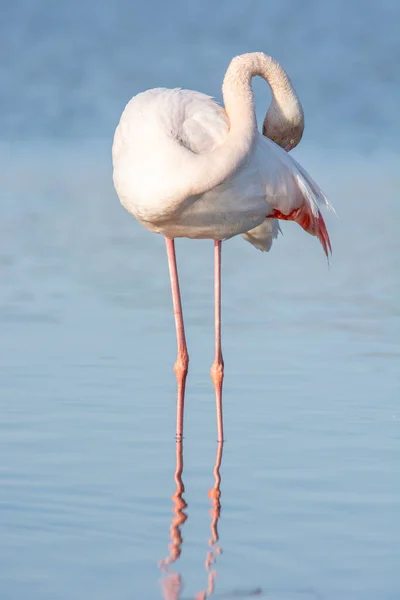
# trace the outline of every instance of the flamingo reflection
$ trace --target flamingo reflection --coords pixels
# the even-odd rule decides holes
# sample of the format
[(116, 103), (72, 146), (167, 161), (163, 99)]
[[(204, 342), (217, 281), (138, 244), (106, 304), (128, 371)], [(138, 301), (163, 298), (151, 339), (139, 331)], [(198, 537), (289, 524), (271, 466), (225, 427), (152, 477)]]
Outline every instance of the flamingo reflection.
[[(179, 573), (171, 570), (171, 566), (178, 560), (181, 554), (183, 541), (181, 529), (187, 519), (186, 509), (187, 504), (182, 496), (185, 490), (182, 477), (183, 471), (183, 443), (180, 439), (176, 444), (176, 468), (174, 476), (176, 487), (175, 492), (172, 498), (174, 515), (171, 522), (169, 552), (168, 556), (158, 563), (164, 575), (161, 584), (164, 600), (189, 600), (189, 598), (183, 599), (181, 595), (183, 588), (183, 579)], [(211, 519), (210, 526), (211, 536), (208, 542), (209, 547), (205, 560), (205, 568), (207, 575), (207, 587), (195, 595), (193, 600), (205, 600), (213, 595), (215, 590), (215, 582), (217, 574), (216, 565), (217, 558), (222, 552), (219, 543), (218, 523), (221, 513), (221, 479), (220, 470), (223, 452), (223, 442), (218, 442), (215, 463), (213, 471), (214, 479), (214, 484), (208, 493), (211, 503), (210, 515)], [(240, 598), (261, 595), (261, 588), (249, 590), (239, 590), (218, 596), (222, 598)]]
[[(173, 503), (173, 516), (170, 529), (169, 555), (161, 561), (159, 566), (166, 575), (162, 580), (162, 589), (164, 600), (180, 600), (183, 587), (183, 581), (180, 574), (169, 570), (170, 566), (177, 561), (181, 554), (183, 541), (181, 529), (187, 518), (185, 511), (187, 504), (183, 498), (184, 486), (182, 478), (183, 470), (183, 443), (180, 439), (176, 444), (176, 468), (174, 477), (177, 489), (172, 497)], [(214, 593), (215, 585), (215, 580), (217, 573), (215, 568), (216, 556), (222, 553), (219, 546), (218, 521), (220, 517), (221, 509), (220, 499), (221, 495), (220, 487), (221, 481), (220, 471), (223, 449), (223, 442), (218, 442), (216, 457), (213, 473), (214, 477), (214, 485), (208, 493), (212, 506), (210, 510), (211, 522), (210, 526), (211, 534), (209, 541), (209, 549), (206, 555), (205, 564), (207, 575), (207, 588), (195, 595), (194, 600), (205, 600)]]

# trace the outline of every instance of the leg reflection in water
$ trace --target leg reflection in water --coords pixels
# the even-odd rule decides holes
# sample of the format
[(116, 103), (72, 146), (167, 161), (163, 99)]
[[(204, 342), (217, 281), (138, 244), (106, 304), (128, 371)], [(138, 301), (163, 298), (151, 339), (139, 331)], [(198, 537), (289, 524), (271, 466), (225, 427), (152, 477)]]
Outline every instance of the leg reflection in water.
[[(221, 480), (220, 469), (223, 451), (223, 442), (218, 443), (215, 463), (213, 472), (214, 476), (214, 484), (208, 493), (212, 506), (210, 510), (211, 522), (210, 526), (211, 534), (209, 541), (209, 549), (206, 555), (205, 566), (207, 577), (207, 585), (206, 589), (197, 593), (192, 599), (182, 598), (183, 580), (179, 573), (170, 570), (171, 565), (177, 561), (181, 554), (183, 541), (181, 529), (187, 519), (186, 509), (187, 505), (183, 497), (184, 487), (182, 478), (183, 470), (183, 442), (179, 439), (176, 443), (176, 465), (175, 476), (176, 490), (172, 497), (173, 503), (173, 516), (170, 528), (170, 536), (169, 553), (167, 557), (160, 561), (159, 566), (164, 574), (161, 584), (164, 600), (205, 600), (214, 594), (217, 571), (215, 567), (216, 557), (223, 553), (219, 545), (218, 523), (221, 512)], [(220, 594), (219, 598), (241, 598), (260, 595), (262, 590), (257, 589)]]
[[(187, 518), (186, 509), (187, 505), (183, 497), (184, 487), (182, 478), (183, 470), (183, 442), (179, 439), (176, 443), (176, 465), (175, 476), (176, 490), (172, 497), (174, 515), (170, 528), (170, 534), (169, 555), (160, 562), (159, 566), (166, 575), (162, 581), (162, 588), (164, 600), (181, 600), (181, 594), (183, 586), (182, 576), (176, 572), (169, 571), (169, 566), (176, 562), (181, 555), (183, 539), (181, 529)], [(220, 473), (220, 467), (222, 459), (223, 442), (218, 442), (216, 460), (214, 468), (214, 487), (208, 492), (212, 505), (210, 512), (211, 518), (211, 537), (209, 541), (210, 549), (207, 553), (205, 563), (206, 570), (208, 574), (207, 589), (196, 594), (193, 600), (206, 600), (214, 591), (216, 571), (213, 567), (217, 555), (222, 552), (218, 545), (218, 522), (221, 510), (220, 499), (221, 494), (220, 487), (221, 480)]]
[(209, 490), (208, 495), (211, 500), (212, 506), (209, 512), (211, 517), (211, 537), (209, 543), (210, 550), (207, 554), (205, 564), (206, 569), (208, 573), (208, 584), (207, 591), (201, 592), (196, 596), (196, 600), (204, 600), (214, 593), (214, 581), (217, 574), (217, 570), (212, 568), (216, 561), (216, 556), (221, 554), (222, 551), (218, 544), (219, 539), (218, 528), (218, 523), (221, 511), (221, 505), (220, 500), (221, 494), (220, 485), (221, 483), (220, 468), (222, 460), (223, 446), (223, 442), (218, 442), (217, 449), (216, 460), (213, 473), (214, 475), (214, 486)]
[[(166, 573), (168, 565), (172, 564), (180, 557), (182, 544), (183, 540), (181, 532), (181, 528), (187, 519), (187, 515), (184, 511), (188, 506), (183, 498), (184, 486), (182, 479), (183, 467), (183, 442), (180, 440), (176, 442), (176, 468), (174, 477), (176, 485), (176, 489), (174, 494), (171, 498), (173, 502), (173, 510), (174, 516), (171, 523), (170, 532), (171, 543), (169, 545), (169, 555), (158, 564), (162, 570)], [(175, 596), (170, 597), (175, 599)]]

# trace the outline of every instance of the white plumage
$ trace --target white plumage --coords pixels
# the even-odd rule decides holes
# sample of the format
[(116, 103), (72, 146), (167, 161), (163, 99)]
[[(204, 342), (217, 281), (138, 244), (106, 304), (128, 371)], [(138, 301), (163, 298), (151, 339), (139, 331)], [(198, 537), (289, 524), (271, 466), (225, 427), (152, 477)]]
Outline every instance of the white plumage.
[[(207, 190), (207, 159), (212, 170), (214, 158), (218, 163), (232, 128), (227, 112), (211, 98), (201, 93), (187, 90), (158, 88), (141, 93), (131, 99), (123, 113), (115, 133), (113, 148), (114, 183), (122, 205), (150, 230), (162, 234), (168, 238), (182, 237), (221, 240), (240, 234), (259, 249), (268, 250), (279, 231), (277, 220), (266, 221), (267, 217), (292, 218), (321, 239), (325, 250), (330, 246), (319, 210), (320, 206), (330, 206), (324, 194), (297, 162), (277, 144), (255, 130), (249, 150), (223, 181)], [(190, 180), (201, 189), (202, 174), (206, 190), (202, 193), (192, 193)], [(232, 118), (249, 119), (244, 110), (240, 115), (235, 108)], [(294, 125), (286, 111), (284, 115), (286, 128)], [(271, 58), (258, 53), (244, 56), (262, 58), (272, 62)], [(230, 69), (237, 63), (242, 67), (244, 57), (239, 57), (232, 62)], [(232, 78), (228, 71), (224, 84), (224, 93)], [(237, 83), (234, 102), (241, 107)], [(279, 106), (278, 95), (271, 84), (275, 103)], [(194, 159), (199, 157), (204, 159), (198, 169)], [(249, 90), (241, 90), (246, 100)], [(287, 94), (293, 106), (292, 93)], [(281, 67), (273, 61), (273, 68)], [(294, 213), (301, 210), (300, 218)]]

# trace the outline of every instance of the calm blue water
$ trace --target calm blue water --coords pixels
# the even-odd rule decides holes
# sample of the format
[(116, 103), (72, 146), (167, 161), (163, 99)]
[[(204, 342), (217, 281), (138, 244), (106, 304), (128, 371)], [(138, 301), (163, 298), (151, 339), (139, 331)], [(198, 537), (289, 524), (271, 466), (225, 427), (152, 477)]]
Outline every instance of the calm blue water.
[[(6, 600), (112, 600), (200, 600), (215, 585), (215, 598), (251, 598), (255, 593), (272, 600), (396, 600), (400, 595), (400, 288), (398, 111), (400, 6), (397, 0), (361, 3), (314, 1), (188, 3), (71, 1), (66, 3), (20, 0), (2, 4), (0, 70), (0, 214), (0, 598)], [(217, 451), (213, 391), (208, 371), (213, 357), (212, 243), (180, 240), (177, 247), (191, 364), (187, 387), (183, 477), (185, 506), (175, 491), (175, 336), (163, 239), (144, 230), (120, 207), (111, 184), (110, 148), (113, 129), (129, 96), (143, 89), (160, 85), (196, 88), (219, 97), (223, 73), (232, 55), (251, 50), (266, 50), (281, 60), (291, 74), (306, 109), (307, 133), (295, 156), (311, 172), (336, 206), (340, 219), (327, 215), (334, 251), (329, 269), (317, 241), (289, 223), (270, 254), (261, 254), (238, 238), (223, 247), (223, 338), (226, 372), (224, 401), (226, 437), (221, 468), (219, 539), (211, 549), (219, 507), (209, 497)], [(255, 84), (261, 117), (269, 101), (262, 83)], [(163, 572), (159, 562), (180, 551), (180, 558)]]

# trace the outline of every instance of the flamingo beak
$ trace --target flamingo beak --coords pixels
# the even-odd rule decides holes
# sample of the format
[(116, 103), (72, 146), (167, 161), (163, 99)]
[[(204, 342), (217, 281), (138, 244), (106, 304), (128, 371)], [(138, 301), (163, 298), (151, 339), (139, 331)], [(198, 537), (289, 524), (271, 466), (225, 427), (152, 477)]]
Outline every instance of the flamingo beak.
[(290, 143), (284, 147), (284, 150), (287, 152), (289, 152), (292, 148), (293, 147)]

